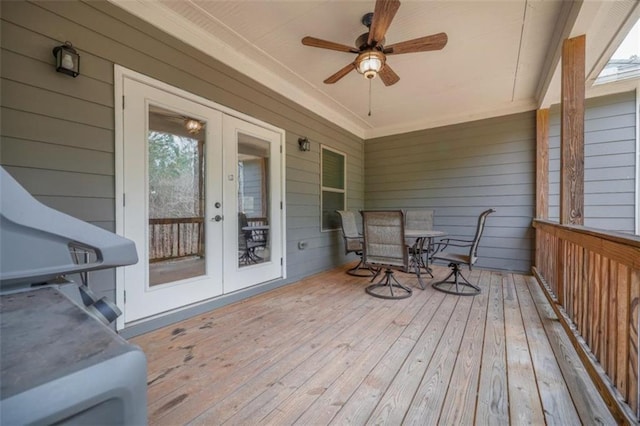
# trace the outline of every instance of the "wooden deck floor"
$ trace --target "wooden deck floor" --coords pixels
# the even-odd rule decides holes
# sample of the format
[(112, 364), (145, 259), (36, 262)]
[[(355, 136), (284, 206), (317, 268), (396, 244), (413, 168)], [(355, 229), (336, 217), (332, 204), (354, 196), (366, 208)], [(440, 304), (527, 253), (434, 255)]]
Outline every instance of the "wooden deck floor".
[[(476, 297), (458, 297), (438, 292), (429, 287), (424, 291), (416, 288), (411, 298), (391, 301), (373, 298), (363, 291), (369, 280), (346, 275), (343, 268), (308, 278), (300, 282), (132, 339), (148, 356), (148, 411), (150, 424), (312, 425), (335, 424), (526, 424), (615, 424), (532, 276), (475, 270), (470, 277), (480, 281), (483, 292)], [(396, 274), (405, 283), (417, 287), (415, 276)], [(436, 268), (436, 278), (447, 272), (446, 268)]]

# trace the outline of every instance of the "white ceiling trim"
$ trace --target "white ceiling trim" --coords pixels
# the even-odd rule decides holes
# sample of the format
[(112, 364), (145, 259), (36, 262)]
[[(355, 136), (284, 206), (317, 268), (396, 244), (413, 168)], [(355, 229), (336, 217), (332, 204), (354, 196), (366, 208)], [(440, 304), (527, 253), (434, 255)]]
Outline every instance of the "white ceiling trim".
[[(317, 99), (296, 87), (286, 79), (258, 64), (209, 33), (198, 28), (187, 20), (177, 15), (158, 2), (150, 0), (108, 0), (112, 3), (162, 30), (251, 78), (344, 129), (363, 139), (370, 125), (365, 122), (350, 120), (344, 116), (353, 114), (332, 100), (326, 100), (344, 112), (340, 113), (326, 104), (319, 103)], [(299, 77), (284, 67), (280, 66), (284, 72), (297, 78)], [(327, 96), (318, 91), (321, 96)]]
[(392, 126), (381, 128), (367, 130), (365, 133), (365, 139), (369, 139), (388, 136), (427, 129), (440, 127), (468, 122), (496, 117), (530, 111), (537, 109), (537, 103), (534, 99), (515, 102), (510, 102), (502, 107), (488, 110), (473, 112), (465, 112), (458, 115), (454, 115), (435, 120), (428, 119), (406, 123), (401, 126)]

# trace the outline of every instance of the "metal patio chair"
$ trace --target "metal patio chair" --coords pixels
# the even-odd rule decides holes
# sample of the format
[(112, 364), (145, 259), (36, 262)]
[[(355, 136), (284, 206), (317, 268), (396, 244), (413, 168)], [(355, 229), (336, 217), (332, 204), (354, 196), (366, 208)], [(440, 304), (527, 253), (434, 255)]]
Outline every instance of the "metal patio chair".
[(353, 211), (336, 210), (340, 217), (345, 250), (345, 254), (354, 253), (360, 257), (359, 263), (354, 267), (346, 271), (346, 273), (353, 276), (368, 277), (375, 275), (377, 271), (369, 267), (365, 266), (362, 258), (363, 252), (363, 238), (358, 229), (355, 214)]
[(266, 240), (262, 239), (253, 240), (253, 231), (246, 229), (249, 225), (247, 217), (245, 213), (239, 211), (238, 216), (238, 233), (239, 263), (246, 265), (259, 262), (264, 259), (256, 253), (256, 249), (266, 247)]
[[(475, 295), (480, 293), (481, 289), (476, 285), (471, 283), (462, 273), (460, 269), (461, 265), (467, 265), (470, 271), (478, 258), (478, 246), (484, 230), (486, 219), (488, 215), (494, 213), (496, 209), (489, 209), (479, 214), (475, 236), (472, 240), (466, 240), (447, 238), (440, 240), (437, 245), (436, 251), (431, 259), (435, 261), (440, 261), (449, 262), (449, 266), (452, 270), (445, 279), (431, 284), (436, 289), (446, 293), (458, 295)], [(449, 247), (469, 247), (468, 254), (451, 253), (443, 251)]]
[[(399, 283), (394, 275), (393, 270), (397, 270), (408, 273), (410, 269), (408, 249), (405, 243), (404, 230), (404, 216), (402, 211), (398, 210), (392, 211), (362, 211), (364, 234), (364, 245), (363, 256), (365, 265), (374, 268), (380, 268), (371, 281), (377, 277), (384, 267), (384, 275), (378, 282), (367, 287), (366, 292), (373, 296), (388, 299), (401, 299), (411, 296), (412, 289)], [(416, 264), (416, 273), (419, 277), (420, 271)]]

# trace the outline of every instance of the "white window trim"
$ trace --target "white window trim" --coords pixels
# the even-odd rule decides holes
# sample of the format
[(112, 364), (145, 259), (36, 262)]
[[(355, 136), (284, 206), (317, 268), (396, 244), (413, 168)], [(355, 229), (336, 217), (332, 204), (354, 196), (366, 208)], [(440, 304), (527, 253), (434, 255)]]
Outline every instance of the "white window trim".
[[(341, 151), (326, 145), (320, 143), (320, 232), (334, 232), (340, 230), (339, 227), (332, 229), (323, 229), (322, 219), (323, 205), (323, 192), (329, 192), (342, 193), (344, 198), (344, 209), (347, 210), (347, 154)], [(323, 150), (325, 150), (333, 152), (343, 156), (344, 160), (344, 184), (345, 188), (341, 190), (335, 188), (323, 186)]]

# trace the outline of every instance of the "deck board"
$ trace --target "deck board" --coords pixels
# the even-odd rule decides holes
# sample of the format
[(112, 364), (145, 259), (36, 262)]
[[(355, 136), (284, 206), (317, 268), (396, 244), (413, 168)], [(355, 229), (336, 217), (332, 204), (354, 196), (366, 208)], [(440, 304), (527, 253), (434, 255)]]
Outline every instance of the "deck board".
[[(472, 424), (474, 417), (482, 357), (478, 356), (483, 345), (488, 303), (488, 292), (486, 291), (473, 298), (473, 301), (456, 362), (439, 421), (440, 424)], [(490, 281), (490, 275), (489, 271), (483, 271), (479, 279), (480, 285), (484, 288), (488, 288)]]
[(472, 297), (457, 297), (456, 305), (432, 356), (419, 386), (407, 411), (404, 420), (407, 424), (418, 425), (435, 424), (439, 418), (446, 393), (457, 357), (457, 353), (463, 336), (470, 309), (473, 302)]
[(544, 409), (545, 420), (548, 425), (578, 424), (580, 420), (570, 396), (554, 354), (546, 335), (543, 325), (539, 317), (529, 290), (522, 276), (515, 276), (518, 297), (523, 318), (528, 318), (524, 323), (539, 392), (542, 405)]
[[(492, 271), (471, 271), (471, 279), (480, 282), (482, 293), (472, 298), (441, 294), (429, 286), (421, 291), (413, 275), (397, 274), (399, 280), (415, 288), (412, 297), (400, 301), (376, 299), (363, 292), (369, 280), (345, 275), (347, 265), (132, 339), (148, 356), (148, 416), (151, 425), (202, 424), (275, 424), (486, 424), (531, 423), (568, 424), (610, 422), (614, 421), (586, 374), (547, 302), (532, 277)], [(448, 273), (446, 268), (435, 267), (436, 279)]]
[[(479, 424), (507, 424), (509, 420), (507, 378), (505, 329), (503, 295), (503, 277), (497, 274), (492, 274), (489, 281), (487, 322), (485, 322), (484, 339), (481, 356), (480, 377), (475, 415), (475, 422)], [(488, 290), (483, 290), (486, 294)]]
[[(531, 356), (531, 352), (524, 325), (520, 303), (512, 275), (506, 275), (504, 283), (505, 328), (506, 338), (509, 403), (509, 411), (511, 422), (515, 424), (528, 424), (539, 425), (544, 424), (544, 417)], [(527, 318), (528, 322), (532, 318)]]
[[(371, 419), (373, 423), (400, 424), (404, 418), (428, 365), (428, 361), (432, 356), (443, 329), (442, 324), (449, 319), (455, 307), (456, 301), (454, 297), (447, 297), (444, 293), (435, 292), (417, 318), (407, 329), (404, 336), (415, 342), (413, 347), (394, 379), (387, 389), (382, 399), (374, 409)], [(419, 328), (420, 334), (415, 333)]]
[(557, 364), (560, 369), (576, 410), (583, 424), (613, 424), (617, 423), (603, 401), (580, 360), (573, 345), (570, 341), (552, 308), (546, 301), (545, 297), (534, 278), (528, 277), (525, 280), (534, 301), (556, 359)]
[(380, 338), (366, 349), (356, 361), (353, 366), (344, 372), (338, 380), (317, 399), (314, 403), (296, 422), (302, 425), (311, 424), (326, 424), (338, 413), (352, 394), (372, 371), (399, 337), (415, 340), (419, 337), (418, 333), (424, 329), (423, 322), (429, 321), (445, 294), (427, 300), (419, 298), (411, 298), (412, 303), (395, 318)]

